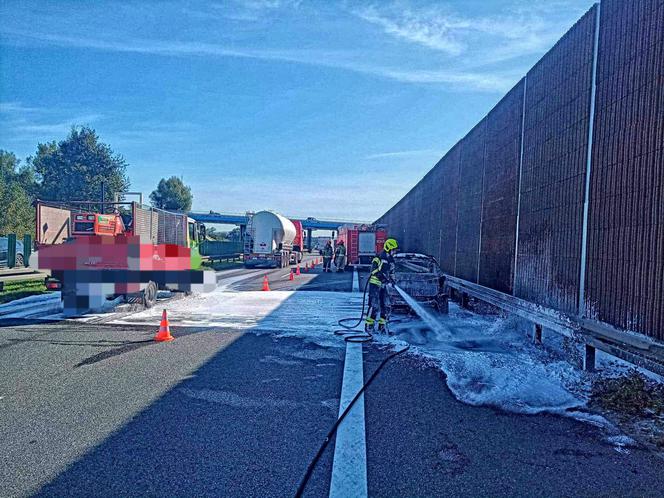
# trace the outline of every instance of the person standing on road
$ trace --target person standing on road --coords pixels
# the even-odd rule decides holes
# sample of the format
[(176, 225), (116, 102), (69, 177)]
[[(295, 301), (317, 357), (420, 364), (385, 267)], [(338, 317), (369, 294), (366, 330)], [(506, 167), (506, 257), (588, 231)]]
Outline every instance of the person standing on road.
[(333, 251), (331, 240), (328, 240), (322, 251), (323, 261), (323, 272), (330, 272), (330, 267), (332, 258), (334, 254), (334, 249)]
[(389, 299), (386, 288), (388, 284), (394, 284), (395, 261), (394, 256), (398, 248), (397, 240), (390, 238), (385, 241), (383, 250), (373, 258), (369, 280), (369, 307), (367, 313), (365, 327), (365, 331), (370, 334), (373, 330), (378, 315), (378, 332), (384, 332), (389, 318)]
[(343, 241), (339, 241), (336, 248), (335, 253), (335, 265), (337, 268), (337, 272), (341, 272), (345, 271), (346, 259), (346, 249)]

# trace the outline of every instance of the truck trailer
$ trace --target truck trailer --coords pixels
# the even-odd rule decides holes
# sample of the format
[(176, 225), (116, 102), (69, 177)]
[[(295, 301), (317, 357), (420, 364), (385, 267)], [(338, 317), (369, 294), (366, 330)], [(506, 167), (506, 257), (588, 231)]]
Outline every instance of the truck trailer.
[(250, 218), (245, 234), (244, 259), (245, 267), (250, 268), (262, 267), (267, 268), (283, 268), (292, 263), (299, 263), (302, 259), (303, 235), (301, 221), (294, 222), (277, 213), (270, 211), (261, 211), (256, 213)]
[(141, 205), (135, 202), (98, 203), (85, 201), (68, 203), (51, 202), (38, 200), (36, 204), (36, 250), (30, 258), (31, 266), (51, 273), (46, 282), (47, 289), (60, 290), (65, 314), (71, 315), (102, 307), (106, 299), (122, 296), (129, 300), (138, 299), (147, 309), (155, 304), (158, 290), (166, 290), (186, 292), (213, 290), (216, 284), (215, 273), (200, 271), (202, 259), (197, 247), (205, 236), (205, 227), (183, 213), (176, 213)]

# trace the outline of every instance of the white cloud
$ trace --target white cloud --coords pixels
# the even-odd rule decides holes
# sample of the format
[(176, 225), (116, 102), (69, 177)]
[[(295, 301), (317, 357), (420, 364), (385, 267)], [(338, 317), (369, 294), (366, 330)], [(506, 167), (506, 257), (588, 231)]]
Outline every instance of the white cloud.
[(117, 145), (139, 144), (150, 143), (158, 144), (165, 142), (183, 141), (184, 140), (191, 142), (200, 131), (202, 126), (194, 123), (183, 121), (170, 121), (166, 122), (148, 121), (135, 123), (132, 127), (113, 132), (110, 132), (106, 134), (113, 143)]
[(23, 114), (32, 113), (40, 113), (45, 111), (44, 108), (25, 106), (19, 102), (0, 102), (0, 113), (5, 114), (12, 114), (19, 113)]
[[(571, 20), (578, 16), (576, 10), (567, 5), (565, 9), (558, 2), (556, 6), (535, 4), (515, 7), (508, 4), (503, 8), (504, 14), (488, 16), (469, 16), (452, 12), (447, 4), (438, 4), (421, 8), (412, 7), (407, 1), (380, 4), (352, 10), (357, 17), (382, 28), (384, 33), (401, 40), (439, 51), (452, 58), (463, 57), (470, 66), (474, 65), (499, 62), (521, 56), (542, 53), (548, 48), (569, 28)], [(562, 11), (571, 14), (560, 16)]]
[(212, 18), (218, 15), (229, 20), (243, 22), (256, 22), (262, 20), (271, 15), (277, 10), (285, 8), (297, 8), (301, 4), (301, 0), (234, 0), (221, 3), (210, 3), (206, 5), (215, 13), (213, 14), (197, 11), (192, 12), (194, 16)]
[(460, 41), (456, 33), (460, 28), (468, 28), (468, 23), (463, 20), (459, 20), (431, 9), (425, 11), (415, 12), (408, 9), (400, 11), (398, 15), (391, 15), (383, 13), (373, 6), (355, 11), (357, 15), (362, 19), (383, 28), (386, 33), (401, 39), (419, 44), (432, 49), (439, 50), (451, 55), (460, 55), (465, 49), (465, 44)]
[(287, 6), (298, 6), (301, 2), (301, 0), (235, 0), (235, 3), (239, 4), (243, 7), (255, 10), (272, 10), (280, 8)]
[(63, 121), (43, 123), (28, 122), (8, 127), (21, 135), (34, 135), (39, 134), (60, 135), (68, 133), (72, 126), (81, 126), (90, 125), (102, 118), (102, 114), (85, 114), (87, 115), (76, 116)]
[(431, 149), (420, 149), (416, 150), (412, 150), (396, 151), (377, 153), (368, 155), (364, 158), (370, 160), (376, 159), (393, 158), (398, 158), (418, 156), (426, 156), (431, 155), (433, 156), (440, 155), (440, 151), (438, 151)]
[[(438, 85), (449, 88), (499, 93), (508, 90), (528, 68), (517, 64), (500, 64), (505, 61), (526, 55), (543, 54), (569, 26), (578, 12), (570, 7), (517, 3), (513, 0), (501, 7), (501, 14), (476, 15), (455, 12), (448, 3), (434, 3), (424, 7), (415, 6), (410, 0), (377, 3), (362, 7), (353, 1), (349, 10), (337, 4), (305, 4), (297, 0), (235, 0), (219, 3), (177, 5), (169, 2), (164, 9), (182, 18), (184, 30), (165, 39), (161, 31), (141, 30), (131, 21), (126, 29), (123, 20), (145, 17), (153, 20), (157, 14), (151, 4), (128, 4), (121, 7), (121, 15), (109, 20), (108, 26), (84, 25), (84, 17), (69, 19), (54, 11), (46, 14), (34, 25), (11, 24), (0, 26), (0, 31), (17, 44), (43, 44), (172, 57), (194, 56), (247, 58), (334, 68), (406, 83)], [(359, 39), (351, 44), (333, 42), (335, 38), (352, 41), (357, 35), (358, 21), (360, 26), (377, 26), (380, 32), (401, 43), (387, 43), (381, 38)], [(258, 26), (254, 23), (239, 24), (233, 20), (260, 20), (265, 21)], [(314, 28), (321, 33), (320, 39), (311, 36)], [(296, 43), (300, 35), (306, 43)], [(270, 37), (270, 29), (279, 36)], [(181, 35), (190, 39), (177, 39)]]
[(0, 102), (0, 115), (3, 131), (3, 138), (11, 142), (31, 142), (62, 137), (69, 133), (72, 126), (90, 125), (101, 121), (105, 117), (102, 113), (85, 112), (81, 113), (70, 109), (62, 109), (26, 106), (19, 102)]
[(481, 91), (492, 91), (490, 92), (506, 91), (517, 82), (522, 73), (518, 70), (504, 71), (475, 71), (453, 70), (398, 70), (383, 68), (381, 72), (382, 76), (404, 82), (413, 83), (443, 83), (456, 88), (462, 88)]
[(121, 52), (129, 52), (167, 56), (208, 56), (246, 58), (288, 62), (293, 63), (336, 68), (375, 76), (407, 83), (445, 84), (454, 87), (484, 91), (505, 91), (519, 79), (512, 74), (494, 71), (435, 70), (399, 68), (367, 62), (357, 62), (359, 54), (351, 51), (337, 51), (315, 49), (289, 50), (256, 49), (226, 46), (212, 43), (138, 39), (118, 41), (78, 37), (32, 32), (20, 32), (6, 29), (5, 33), (57, 45)]

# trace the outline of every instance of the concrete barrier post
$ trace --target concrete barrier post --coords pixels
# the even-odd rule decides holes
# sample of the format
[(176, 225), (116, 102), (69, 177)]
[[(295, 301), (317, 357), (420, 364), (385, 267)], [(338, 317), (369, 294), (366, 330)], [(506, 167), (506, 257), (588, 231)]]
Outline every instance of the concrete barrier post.
[(586, 343), (585, 347), (583, 369), (586, 371), (591, 372), (595, 370), (596, 364), (596, 348), (587, 344)]
[(541, 345), (542, 343), (542, 326), (543, 325), (535, 323), (537, 324), (534, 324), (534, 328), (533, 343), (537, 345)]
[(461, 294), (461, 307), (465, 309), (467, 309), (469, 304), (469, 296), (467, 293), (463, 292)]
[(7, 264), (8, 268), (14, 268), (16, 264), (16, 234), (8, 234), (7, 260)]
[(23, 240), (23, 246), (24, 266), (27, 267), (29, 266), (29, 261), (32, 250), (32, 238), (30, 234), (25, 234)]

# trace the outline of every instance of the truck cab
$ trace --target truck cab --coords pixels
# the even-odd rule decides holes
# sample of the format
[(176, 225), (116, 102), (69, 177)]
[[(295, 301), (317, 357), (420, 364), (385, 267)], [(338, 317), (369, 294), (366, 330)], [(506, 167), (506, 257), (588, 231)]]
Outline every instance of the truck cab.
[(202, 257), (200, 253), (200, 246), (206, 237), (206, 228), (204, 224), (198, 222), (192, 218), (187, 217), (187, 245), (191, 250), (191, 269), (200, 269), (202, 262)]

